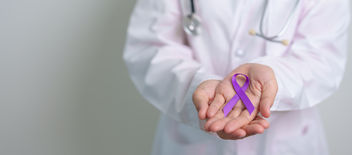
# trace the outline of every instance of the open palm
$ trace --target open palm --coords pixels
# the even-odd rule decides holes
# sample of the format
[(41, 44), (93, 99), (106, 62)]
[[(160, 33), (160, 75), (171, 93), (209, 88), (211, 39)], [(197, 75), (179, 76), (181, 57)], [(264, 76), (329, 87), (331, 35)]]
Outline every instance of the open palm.
[[(260, 64), (244, 64), (234, 70), (222, 81), (216, 86), (214, 97), (211, 102), (206, 113), (207, 121), (204, 128), (208, 131), (217, 132), (220, 137), (224, 139), (238, 139), (258, 133), (262, 133), (269, 125), (267, 121), (257, 115), (259, 111), (264, 117), (270, 117), (270, 108), (274, 101), (277, 90), (277, 83), (273, 72), (271, 68)], [(222, 109), (231, 99), (236, 93), (233, 88), (231, 81), (232, 76), (236, 73), (242, 73), (248, 75), (250, 82), (248, 89), (246, 90), (246, 94), (253, 104), (255, 108), (251, 116), (241, 101), (237, 103), (227, 117), (224, 116)], [(238, 75), (237, 82), (241, 85), (245, 82), (245, 78)]]

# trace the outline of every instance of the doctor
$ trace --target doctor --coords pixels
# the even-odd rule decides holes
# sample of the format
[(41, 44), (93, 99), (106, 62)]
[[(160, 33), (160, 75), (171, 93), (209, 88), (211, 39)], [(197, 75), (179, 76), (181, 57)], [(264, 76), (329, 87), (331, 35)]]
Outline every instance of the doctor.
[[(139, 0), (133, 12), (128, 30), (124, 58), (132, 80), (145, 99), (162, 112), (154, 143), (153, 154), (167, 155), (178, 154), (198, 154), (281, 155), (293, 154), (302, 155), (320, 155), (329, 154), (316, 105), (324, 100), (336, 91), (342, 79), (346, 60), (347, 42), (347, 30), (349, 23), (349, 0), (224, 0), (220, 1), (210, 0)], [(236, 73), (246, 74), (251, 81), (246, 93), (256, 110), (250, 115), (240, 100), (226, 118), (222, 109), (235, 94), (230, 79)], [(238, 82), (244, 84), (244, 78), (239, 77)]]

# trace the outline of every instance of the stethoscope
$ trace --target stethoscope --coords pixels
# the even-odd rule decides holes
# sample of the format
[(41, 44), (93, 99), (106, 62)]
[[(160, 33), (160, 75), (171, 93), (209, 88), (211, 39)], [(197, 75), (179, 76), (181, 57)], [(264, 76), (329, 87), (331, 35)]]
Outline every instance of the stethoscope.
[[(286, 46), (289, 44), (289, 40), (283, 39), (279, 39), (286, 31), (289, 25), (293, 19), (294, 12), (296, 11), (298, 4), (300, 0), (296, 0), (296, 1), (295, 5), (290, 14), (285, 24), (284, 25), (276, 35), (270, 36), (264, 33), (263, 26), (264, 19), (266, 15), (267, 11), (266, 12), (269, 2), (269, 0), (265, 0), (264, 5), (264, 6), (260, 21), (259, 32), (257, 32), (253, 29), (249, 30), (249, 34), (253, 36), (257, 36), (261, 38), (271, 42), (280, 43)], [(195, 36), (199, 35), (201, 32), (201, 21), (195, 10), (195, 4), (194, 0), (190, 0), (190, 8), (191, 12), (187, 15), (184, 18), (183, 24), (184, 30), (187, 34)]]

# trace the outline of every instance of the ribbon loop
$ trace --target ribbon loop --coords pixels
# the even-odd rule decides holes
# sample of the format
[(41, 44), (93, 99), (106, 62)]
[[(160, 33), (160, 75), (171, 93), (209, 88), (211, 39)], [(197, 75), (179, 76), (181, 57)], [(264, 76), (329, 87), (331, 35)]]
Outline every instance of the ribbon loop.
[[(223, 111), (226, 117), (233, 108), (237, 103), (240, 98), (242, 101), (249, 113), (250, 115), (254, 110), (254, 106), (248, 97), (245, 93), (246, 89), (247, 90), (249, 83), (249, 77), (246, 75), (241, 73), (237, 73), (233, 75), (232, 79), (232, 83), (233, 87), (236, 92), (236, 93), (232, 99), (224, 106)], [(241, 88), (240, 85), (237, 83), (236, 78), (240, 75), (245, 76), (246, 80), (243, 86)]]

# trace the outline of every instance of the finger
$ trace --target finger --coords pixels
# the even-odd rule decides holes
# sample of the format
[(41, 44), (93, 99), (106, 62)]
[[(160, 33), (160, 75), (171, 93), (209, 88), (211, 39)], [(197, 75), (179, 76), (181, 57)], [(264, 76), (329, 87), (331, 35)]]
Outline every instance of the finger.
[(276, 96), (277, 91), (276, 80), (272, 80), (263, 84), (262, 95), (261, 94), (260, 105), (260, 112), (264, 117), (268, 118), (270, 115), (270, 108), (273, 104)]
[(206, 96), (196, 92), (193, 96), (193, 102), (198, 112), (198, 115), (199, 119), (204, 120), (206, 118), (206, 114), (208, 107), (209, 97)]
[(242, 105), (243, 104), (238, 103), (232, 110), (228, 115), (227, 117), (232, 119), (238, 117), (240, 115), (244, 108)]
[(264, 127), (259, 124), (255, 123), (249, 125), (245, 125), (243, 128), (246, 132), (248, 137), (249, 136), (257, 134), (260, 134), (264, 132)]
[(243, 111), (239, 116), (235, 118), (228, 122), (224, 128), (225, 133), (231, 133), (237, 129), (238, 129), (243, 126), (249, 123), (250, 121), (250, 117), (248, 112)]
[(228, 134), (222, 131), (217, 132), (217, 135), (221, 138), (225, 140), (234, 140), (241, 139), (245, 137), (246, 137), (246, 133), (245, 130), (241, 129), (236, 130), (234, 133), (231, 134)]
[(236, 140), (237, 139), (241, 139), (247, 136), (247, 134), (245, 130), (240, 128), (240, 129), (235, 130), (232, 134), (231, 132), (231, 139)]
[(265, 129), (269, 128), (270, 124), (268, 121), (260, 117), (258, 120), (256, 117), (256, 119), (250, 122), (250, 124), (259, 124), (260, 125)]
[(220, 94), (216, 94), (214, 99), (213, 101), (210, 105), (207, 112), (207, 117), (210, 118), (214, 116), (219, 110), (225, 102), (225, 97), (224, 99), (223, 95)]
[(239, 136), (237, 132), (237, 130), (241, 130), (241, 129), (245, 130), (246, 134), (243, 138), (263, 133), (265, 129), (265, 127), (263, 127), (262, 121), (266, 121), (264, 119), (262, 120), (255, 120), (250, 122), (250, 124), (246, 125), (239, 129), (235, 130), (232, 134), (232, 135), (237, 137)]
[[(217, 132), (224, 129), (225, 125), (232, 119), (235, 118), (240, 115), (240, 114), (244, 108), (244, 107), (240, 105), (242, 104), (237, 104), (233, 110), (232, 108), (232, 110), (227, 117), (224, 117), (220, 118), (212, 123), (209, 127), (209, 130), (213, 132)], [(220, 113), (220, 112), (223, 113), (223, 111), (221, 110), (217, 111)]]
[(218, 131), (217, 134), (219, 137), (225, 140), (229, 140), (232, 139), (232, 135), (224, 133), (223, 131)]
[(210, 127), (214, 122), (223, 118), (224, 118), (224, 115), (222, 111), (219, 111), (218, 113), (208, 120), (207, 121), (204, 126), (204, 129), (207, 131), (211, 131), (210, 128)]
[(225, 117), (227, 118), (221, 118), (212, 122), (208, 128), (209, 128), (209, 131), (213, 132), (217, 132), (223, 130), (223, 129), (227, 122), (231, 120), (232, 119)]

